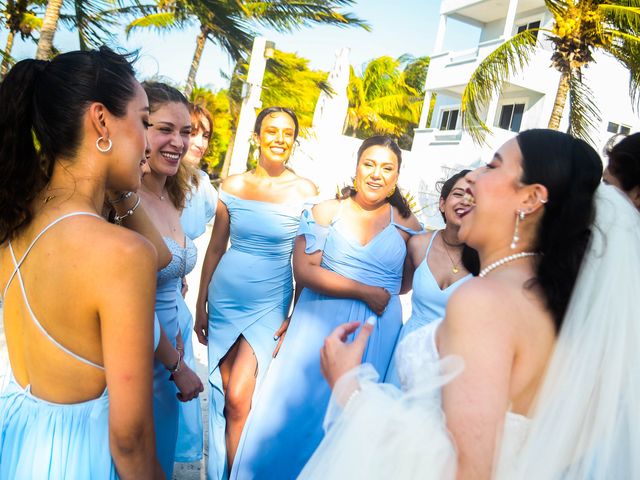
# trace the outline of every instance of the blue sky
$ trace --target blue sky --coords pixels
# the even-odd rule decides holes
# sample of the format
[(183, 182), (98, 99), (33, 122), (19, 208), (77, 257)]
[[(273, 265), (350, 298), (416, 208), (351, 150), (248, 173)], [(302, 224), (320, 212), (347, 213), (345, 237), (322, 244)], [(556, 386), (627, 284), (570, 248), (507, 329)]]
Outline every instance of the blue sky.
[[(267, 30), (262, 31), (263, 35), (276, 42), (276, 49), (295, 53), (310, 60), (310, 66), (314, 69), (330, 70), (333, 64), (336, 50), (344, 46), (351, 47), (350, 62), (357, 70), (370, 59), (384, 55), (396, 57), (406, 53), (416, 56), (428, 55), (431, 51), (435, 38), (440, 0), (359, 0), (351, 11), (371, 25), (371, 32), (356, 28), (316, 27), (307, 28), (287, 34), (280, 34)], [(123, 33), (119, 33), (118, 44), (127, 50), (139, 49), (141, 56), (136, 68), (141, 79), (157, 75), (178, 84), (186, 80), (195, 47), (195, 40), (198, 29), (194, 26), (181, 32), (162, 34), (143, 32), (132, 34), (127, 40)], [(209, 41), (205, 48), (196, 83), (218, 89), (226, 87), (227, 83), (219, 71), (230, 72), (232, 63), (224, 52)], [(76, 35), (63, 28), (56, 33), (55, 43), (61, 50), (66, 51), (78, 48)], [(30, 43), (17, 42), (13, 52), (14, 58), (21, 59), (35, 55), (35, 47)], [(451, 40), (447, 42), (453, 49), (461, 46), (465, 36), (448, 35)], [(3, 31), (0, 35), (0, 45), (4, 46), (7, 34)]]

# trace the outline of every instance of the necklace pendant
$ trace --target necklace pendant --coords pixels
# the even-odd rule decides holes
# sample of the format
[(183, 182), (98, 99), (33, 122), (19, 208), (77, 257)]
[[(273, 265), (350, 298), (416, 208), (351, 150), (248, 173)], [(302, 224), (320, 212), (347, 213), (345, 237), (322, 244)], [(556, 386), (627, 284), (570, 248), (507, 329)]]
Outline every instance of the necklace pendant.
[(459, 273), (459, 268), (457, 266), (453, 266), (452, 271), (453, 274), (455, 274)]

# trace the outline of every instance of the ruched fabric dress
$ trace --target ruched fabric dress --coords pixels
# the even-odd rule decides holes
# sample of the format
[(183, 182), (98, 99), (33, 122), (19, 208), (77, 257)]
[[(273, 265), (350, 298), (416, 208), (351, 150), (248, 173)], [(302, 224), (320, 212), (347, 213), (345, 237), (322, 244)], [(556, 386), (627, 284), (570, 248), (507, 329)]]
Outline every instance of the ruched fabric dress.
[[(110, 454), (109, 441), (109, 401), (106, 389), (99, 398), (73, 404), (59, 404), (46, 401), (32, 394), (30, 385), (20, 386), (11, 373), (8, 385), (0, 396), (0, 479), (85, 479), (92, 480), (117, 479), (117, 474)], [(101, 217), (87, 212), (75, 212), (61, 217), (50, 224), (35, 238), (20, 260), (17, 260), (10, 242), (8, 246), (14, 262), (15, 269), (4, 291), (4, 298), (11, 283), (16, 278), (22, 291), (23, 299), (31, 318), (43, 335), (59, 348), (77, 360), (101, 370), (103, 367), (79, 356), (56, 341), (43, 327), (33, 312), (29, 303), (26, 289), (19, 269), (38, 240), (49, 228), (68, 217), (82, 215)]]
[[(193, 187), (187, 196), (186, 204), (181, 214), (181, 225), (187, 237), (194, 241), (206, 232), (206, 225), (214, 217), (216, 209), (218, 196), (217, 192), (211, 184), (209, 177), (205, 172), (198, 170), (199, 180), (198, 187)], [(179, 402), (179, 413), (178, 436), (175, 457), (176, 462), (194, 462), (200, 460), (203, 454), (203, 421), (199, 397), (187, 402)], [(196, 372), (196, 361), (194, 355), (192, 340), (193, 326), (193, 316), (182, 296), (182, 286), (179, 282), (177, 299), (178, 311), (178, 321), (184, 345), (184, 361), (192, 370)]]
[[(430, 269), (428, 263), (429, 254), (434, 240), (441, 231), (436, 231), (432, 235), (427, 247), (424, 259), (416, 269), (414, 275), (412, 287), (413, 292), (411, 300), (412, 304), (411, 316), (402, 328), (397, 345), (411, 332), (431, 322), (444, 317), (447, 302), (452, 293), (461, 285), (472, 277), (470, 273), (442, 290)], [(396, 357), (395, 352), (384, 381), (401, 387), (396, 365)]]
[[(332, 297), (304, 288), (295, 307), (285, 341), (266, 378), (262, 389), (245, 426), (231, 475), (231, 479), (273, 479), (284, 480), (296, 478), (320, 442), (323, 436), (322, 420), (332, 391), (321, 374), (319, 352), (325, 339), (338, 325), (351, 321), (365, 321), (376, 314), (365, 303), (356, 299)], [(378, 317), (363, 357), (364, 361), (371, 363), (381, 376), (385, 376), (402, 323), (401, 305), (398, 297), (406, 252), (406, 243), (399, 230), (415, 233), (394, 222), (392, 208), (389, 225), (363, 246), (352, 237), (341, 221), (339, 212), (330, 226), (317, 225), (310, 210), (304, 212), (300, 224), (299, 235), (304, 235), (306, 242), (306, 253), (323, 252), (321, 267), (362, 283), (386, 288), (392, 295), (384, 314)]]
[[(196, 251), (192, 241), (186, 235), (184, 248), (172, 238), (164, 237), (164, 240), (172, 254), (172, 261), (157, 274), (157, 285), (155, 311), (161, 327), (174, 347), (179, 330), (178, 313), (178, 302), (183, 300), (179, 294), (178, 287), (181, 283), (181, 278), (193, 269), (196, 259)], [(154, 364), (154, 420), (156, 439), (156, 447), (158, 458), (167, 478), (172, 478), (173, 466), (175, 458), (178, 424), (178, 408), (177, 389), (175, 385), (170, 379), (170, 374), (162, 363), (156, 360)]]
[(222, 257), (213, 275), (208, 292), (209, 318), (208, 342), (209, 356), (209, 380), (211, 387), (209, 410), (209, 451), (207, 474), (209, 479), (227, 478), (228, 474), (225, 438), (224, 395), (219, 363), (241, 334), (250, 345), (256, 356), (258, 368), (253, 405), (261, 389), (262, 380), (269, 366), (276, 343), (273, 336), (288, 314), (293, 291), (291, 257), (295, 238), (304, 204), (282, 204), (243, 199), (221, 190), (219, 199), (226, 205), (230, 218), (230, 247)]

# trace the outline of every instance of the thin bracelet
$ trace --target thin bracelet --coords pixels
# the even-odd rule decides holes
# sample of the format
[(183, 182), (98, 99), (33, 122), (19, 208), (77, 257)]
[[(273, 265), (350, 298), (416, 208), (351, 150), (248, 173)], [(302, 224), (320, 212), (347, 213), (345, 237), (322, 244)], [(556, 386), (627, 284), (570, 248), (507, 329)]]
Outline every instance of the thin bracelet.
[(181, 351), (177, 348), (178, 356), (178, 360), (175, 365), (176, 366), (170, 367), (164, 367), (172, 374), (179, 372), (181, 370), (180, 365), (183, 359), (183, 355)]
[(134, 192), (130, 191), (128, 192), (123, 192), (119, 197), (114, 200), (110, 200), (110, 198), (108, 201), (112, 206), (125, 200), (129, 198), (133, 195)]
[(138, 195), (136, 203), (133, 206), (133, 207), (128, 210), (122, 215), (115, 215), (114, 220), (116, 224), (121, 225), (123, 220), (130, 216), (132, 216), (137, 208), (138, 208), (141, 202), (141, 199)]

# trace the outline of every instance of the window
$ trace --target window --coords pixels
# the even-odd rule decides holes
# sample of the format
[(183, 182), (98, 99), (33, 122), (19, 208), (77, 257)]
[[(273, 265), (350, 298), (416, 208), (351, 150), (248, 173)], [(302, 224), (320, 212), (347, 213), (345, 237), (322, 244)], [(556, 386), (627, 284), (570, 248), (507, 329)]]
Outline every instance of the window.
[(607, 131), (608, 132), (616, 134), (623, 134), (628, 135), (630, 132), (630, 127), (625, 125), (620, 124), (613, 122), (608, 122)]
[(516, 132), (520, 131), (525, 104), (523, 103), (516, 103), (502, 106), (501, 112), (498, 125), (502, 129)]
[(458, 118), (459, 114), (459, 109), (455, 108), (457, 109), (452, 109), (442, 110), (441, 117), (440, 126), (440, 130), (455, 130), (456, 128)]
[[(517, 26), (517, 33), (520, 33), (526, 30), (538, 29), (540, 27), (541, 23), (540, 21), (536, 21), (532, 22), (523, 24)], [(538, 31), (532, 32), (537, 40)]]

